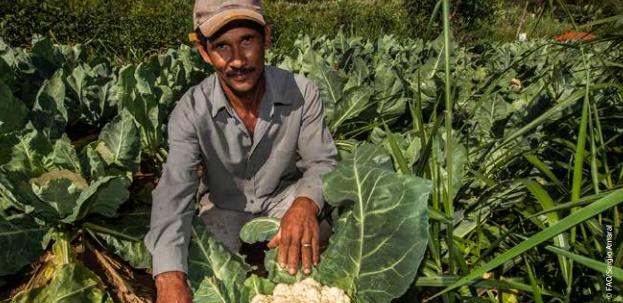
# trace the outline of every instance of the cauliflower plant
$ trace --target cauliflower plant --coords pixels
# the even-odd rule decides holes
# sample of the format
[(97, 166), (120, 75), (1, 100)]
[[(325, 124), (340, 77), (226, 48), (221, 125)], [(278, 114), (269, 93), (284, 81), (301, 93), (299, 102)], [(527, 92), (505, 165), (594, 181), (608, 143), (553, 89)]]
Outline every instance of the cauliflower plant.
[(251, 303), (350, 303), (350, 299), (340, 288), (323, 286), (312, 278), (307, 278), (304, 280), (291, 285), (285, 284), (278, 284), (274, 289), (272, 295), (264, 295), (258, 294), (252, 299)]

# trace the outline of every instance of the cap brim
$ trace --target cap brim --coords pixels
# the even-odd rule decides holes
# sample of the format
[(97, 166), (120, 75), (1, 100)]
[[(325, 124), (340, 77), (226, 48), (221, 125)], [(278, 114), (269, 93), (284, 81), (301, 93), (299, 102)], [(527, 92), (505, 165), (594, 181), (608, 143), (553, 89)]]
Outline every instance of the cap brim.
[(254, 21), (262, 25), (265, 25), (265, 21), (263, 16), (259, 13), (253, 10), (249, 9), (242, 8), (230, 9), (216, 14), (210, 18), (205, 22), (199, 26), (199, 28), (205, 37), (210, 37), (226, 24), (234, 20), (249, 20)]

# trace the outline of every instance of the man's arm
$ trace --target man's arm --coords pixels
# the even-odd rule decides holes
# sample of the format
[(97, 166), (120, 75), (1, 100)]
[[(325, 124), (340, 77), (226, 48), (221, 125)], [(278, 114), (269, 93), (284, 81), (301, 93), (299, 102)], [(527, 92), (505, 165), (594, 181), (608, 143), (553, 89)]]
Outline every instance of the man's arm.
[(323, 105), (318, 88), (310, 83), (307, 83), (303, 88), (302, 92), (305, 100), (303, 107), (303, 115), (301, 128), (298, 140), (298, 153), (302, 159), (297, 164), (303, 172), (303, 176), (298, 182), (296, 193), (298, 197), (307, 197), (317, 204), (319, 212), (323, 208), (324, 202), (322, 191), (322, 176), (336, 168), (337, 160), (337, 150), (331, 135), (325, 123)]
[(301, 158), (297, 165), (303, 172), (303, 176), (298, 182), (296, 192), (296, 198), (281, 220), (279, 231), (268, 244), (269, 248), (279, 247), (278, 262), (281, 267), (287, 266), (290, 274), (296, 274), (300, 258), (302, 262), (303, 272), (307, 274), (311, 273), (311, 264), (317, 265), (319, 261), (319, 241), (320, 235), (319, 224), (316, 217), (322, 209), (324, 202), (322, 191), (322, 176), (335, 168), (337, 161), (337, 151), (332, 138), (324, 122), (324, 114), (322, 101), (318, 89), (310, 83), (304, 83), (301, 91), (304, 97), (301, 127), (298, 140), (298, 152)]
[[(152, 205), (150, 229), (144, 240), (153, 257), (153, 275), (160, 286), (174, 286), (182, 282), (185, 287), (185, 277), (188, 270), (187, 259), (191, 233), (191, 226), (194, 214), (193, 202), (195, 198), (198, 178), (196, 172), (197, 167), (201, 160), (200, 150), (194, 123), (193, 112), (189, 105), (188, 98), (192, 95), (186, 94), (177, 104), (170, 117), (168, 125), (168, 135), (169, 151), (167, 160), (163, 167), (163, 172), (158, 184), (152, 193)], [(181, 287), (180, 291), (188, 291)], [(182, 296), (185, 294), (176, 294)]]

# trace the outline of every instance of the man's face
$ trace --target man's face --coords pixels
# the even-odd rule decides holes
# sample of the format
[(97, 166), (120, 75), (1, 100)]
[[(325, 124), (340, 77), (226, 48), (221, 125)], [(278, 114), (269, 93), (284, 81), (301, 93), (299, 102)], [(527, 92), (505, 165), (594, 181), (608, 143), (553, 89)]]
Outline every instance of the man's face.
[(263, 73), (264, 67), (264, 62), (265, 48), (267, 44), (266, 39), (256, 30), (246, 27), (235, 27), (228, 30), (212, 40), (207, 45), (204, 59), (213, 65), (219, 77), (229, 88), (233, 93), (239, 96), (245, 96), (254, 91)]

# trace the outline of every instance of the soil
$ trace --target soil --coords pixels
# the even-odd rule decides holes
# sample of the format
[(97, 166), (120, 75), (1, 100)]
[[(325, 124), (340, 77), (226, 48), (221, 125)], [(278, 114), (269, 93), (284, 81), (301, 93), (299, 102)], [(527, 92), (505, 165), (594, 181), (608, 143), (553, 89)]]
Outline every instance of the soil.
[(248, 275), (255, 274), (260, 277), (268, 277), (268, 271), (266, 271), (264, 267), (265, 251), (268, 251), (267, 245), (268, 241), (264, 242), (260, 242), (252, 244), (243, 243), (240, 250), (240, 254), (244, 256), (247, 263), (258, 268)]
[(30, 278), (42, 265), (47, 257), (50, 251), (46, 251), (38, 260), (27, 267), (14, 274), (2, 277), (4, 283), (0, 287), (0, 301), (6, 300), (12, 297), (23, 289), (24, 289)]
[[(103, 250), (95, 248), (93, 249), (87, 249), (82, 256), (82, 262), (96, 274), (100, 277), (106, 286), (107, 290), (112, 296), (113, 301), (117, 303), (131, 303), (154, 302), (156, 297), (156, 290), (150, 271), (132, 268), (128, 263), (113, 255), (107, 253)], [(131, 289), (131, 293), (128, 293), (125, 285), (121, 284), (119, 279), (123, 279), (125, 283), (127, 283)], [(113, 267), (114, 273), (109, 269)]]
[[(84, 249), (81, 244), (73, 246), (78, 261), (82, 263), (100, 277), (104, 283), (107, 290), (115, 303), (127, 303), (154, 302), (156, 297), (155, 286), (151, 274), (148, 270), (141, 270), (132, 268), (128, 263), (113, 255), (110, 255), (96, 247), (98, 253), (111, 263), (116, 270), (117, 276), (122, 277), (133, 290), (132, 294), (123, 293), (114, 277), (104, 266), (92, 249)], [(11, 298), (25, 287), (32, 276), (39, 268), (50, 253), (48, 249), (37, 262), (15, 274), (6, 276), (2, 278), (4, 282), (0, 288), (0, 301), (7, 300)]]

